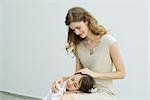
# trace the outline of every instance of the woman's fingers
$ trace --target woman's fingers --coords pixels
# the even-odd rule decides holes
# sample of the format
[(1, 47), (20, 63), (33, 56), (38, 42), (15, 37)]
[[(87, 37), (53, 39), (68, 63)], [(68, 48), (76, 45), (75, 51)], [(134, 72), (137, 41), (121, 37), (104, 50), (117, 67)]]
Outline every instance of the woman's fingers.
[(84, 68), (80, 70), (76, 73), (80, 73), (89, 75), (93, 77), (94, 77), (93, 74), (94, 74), (91, 70), (87, 68)]
[(86, 68), (82, 69), (76, 72), (79, 73), (85, 74), (88, 69), (89, 68)]

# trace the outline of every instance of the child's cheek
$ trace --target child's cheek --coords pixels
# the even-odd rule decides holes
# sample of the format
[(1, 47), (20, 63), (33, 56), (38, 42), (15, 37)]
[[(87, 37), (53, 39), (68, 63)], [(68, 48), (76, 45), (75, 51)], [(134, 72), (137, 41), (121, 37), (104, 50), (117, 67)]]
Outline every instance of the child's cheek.
[(70, 90), (74, 91), (75, 89), (75, 88), (71, 86), (70, 89)]
[(70, 90), (73, 90), (72, 86), (70, 86)]

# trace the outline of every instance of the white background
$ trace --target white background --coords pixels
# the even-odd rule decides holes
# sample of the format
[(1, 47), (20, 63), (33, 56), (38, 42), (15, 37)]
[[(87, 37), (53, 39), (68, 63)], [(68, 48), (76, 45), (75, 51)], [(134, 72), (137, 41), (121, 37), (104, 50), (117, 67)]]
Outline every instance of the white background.
[(76, 0), (34, 0), (2, 0), (0, 7), (0, 91), (5, 91), (29, 96), (38, 97), (43, 97), (48, 91), (53, 81), (61, 76), (66, 75), (71, 75), (74, 71), (75, 62), (71, 55), (67, 55), (65, 50), (67, 34), (67, 28), (64, 22), (67, 11), (70, 7), (77, 6), (82, 6), (94, 15), (100, 23), (106, 27), (110, 33), (112, 33), (116, 38), (121, 49), (124, 59), (126, 67), (127, 76), (124, 80), (120, 80), (114, 81), (114, 85), (119, 98), (130, 98), (133, 100), (137, 100), (134, 98), (138, 98), (140, 100), (145, 100), (148, 95), (148, 30), (148, 13), (147, 9), (148, 5), (146, 0), (88, 0), (84, 1)]

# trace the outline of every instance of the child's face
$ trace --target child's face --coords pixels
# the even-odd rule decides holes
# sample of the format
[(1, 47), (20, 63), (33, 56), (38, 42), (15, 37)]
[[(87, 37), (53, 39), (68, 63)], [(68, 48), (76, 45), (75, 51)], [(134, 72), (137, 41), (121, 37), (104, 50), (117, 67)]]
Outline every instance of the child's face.
[(66, 85), (66, 89), (70, 91), (75, 91), (79, 89), (80, 87), (80, 82), (79, 84), (81, 77), (81, 75), (79, 74), (77, 74), (72, 76), (67, 80)]

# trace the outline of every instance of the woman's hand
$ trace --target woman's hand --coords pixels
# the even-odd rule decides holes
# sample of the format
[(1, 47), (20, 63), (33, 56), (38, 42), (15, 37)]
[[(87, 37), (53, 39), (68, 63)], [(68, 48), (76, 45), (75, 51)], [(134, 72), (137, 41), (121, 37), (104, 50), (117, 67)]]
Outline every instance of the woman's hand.
[(61, 78), (53, 82), (52, 87), (52, 92), (54, 92), (54, 93), (58, 91), (59, 91), (60, 86), (62, 86), (64, 81), (63, 82), (63, 78)]
[(81, 72), (83, 74), (87, 74), (92, 77), (94, 77), (94, 75), (95, 73), (89, 69), (88, 68), (84, 68), (80, 70), (77, 72)]

